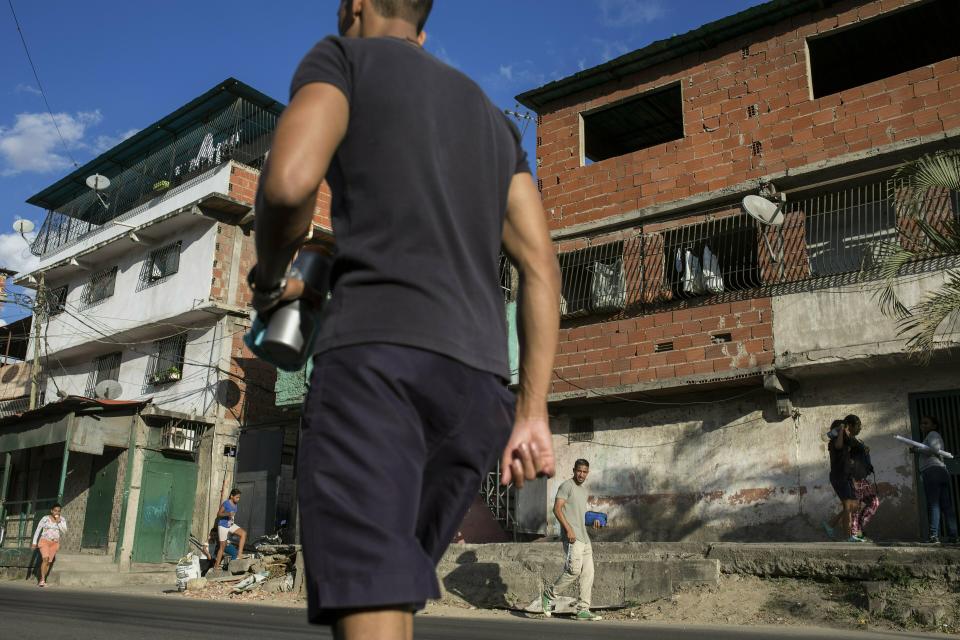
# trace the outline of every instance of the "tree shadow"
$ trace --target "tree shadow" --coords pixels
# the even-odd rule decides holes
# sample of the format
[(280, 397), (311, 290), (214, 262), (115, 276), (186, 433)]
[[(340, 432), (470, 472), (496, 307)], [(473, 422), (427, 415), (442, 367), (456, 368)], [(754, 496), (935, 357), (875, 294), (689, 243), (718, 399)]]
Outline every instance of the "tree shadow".
[(459, 597), (471, 605), (478, 608), (490, 608), (507, 609), (512, 607), (506, 598), (507, 586), (501, 577), (499, 564), (492, 562), (480, 562), (475, 551), (466, 551), (456, 559), (457, 567), (443, 578), (444, 588), (450, 593)]

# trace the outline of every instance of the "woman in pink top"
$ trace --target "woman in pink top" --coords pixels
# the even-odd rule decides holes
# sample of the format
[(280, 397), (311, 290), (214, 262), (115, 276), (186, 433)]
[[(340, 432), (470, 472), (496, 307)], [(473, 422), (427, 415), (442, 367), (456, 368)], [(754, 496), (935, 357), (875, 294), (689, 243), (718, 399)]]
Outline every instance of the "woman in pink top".
[(49, 515), (43, 517), (39, 522), (32, 541), (32, 549), (39, 549), (42, 558), (39, 587), (45, 587), (47, 574), (59, 548), (61, 536), (68, 529), (65, 520), (61, 514), (62, 509), (61, 504), (57, 503), (52, 506)]

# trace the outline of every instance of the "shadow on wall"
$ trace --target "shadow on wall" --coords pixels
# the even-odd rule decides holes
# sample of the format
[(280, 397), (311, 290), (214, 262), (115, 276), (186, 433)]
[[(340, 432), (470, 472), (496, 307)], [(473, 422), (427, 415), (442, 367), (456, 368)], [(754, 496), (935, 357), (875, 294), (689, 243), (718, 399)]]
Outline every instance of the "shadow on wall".
[(457, 567), (446, 575), (443, 579), (443, 584), (446, 591), (461, 598), (475, 607), (510, 608), (510, 603), (506, 600), (507, 587), (500, 574), (500, 565), (492, 562), (479, 562), (476, 553), (472, 551), (466, 551), (457, 558)]
[[(595, 477), (588, 481), (591, 509), (612, 512), (611, 525), (592, 536), (599, 541), (735, 541), (750, 542), (826, 540), (820, 523), (839, 512), (839, 503), (830, 484), (828, 451), (820, 436), (830, 425), (803, 424), (794, 445), (791, 434), (794, 422), (769, 415), (772, 407), (765, 406), (761, 419), (758, 403), (741, 401), (718, 414), (700, 412), (701, 426), (692, 431), (678, 429), (677, 438), (654, 445), (592, 442), (572, 444), (589, 457), (589, 446), (599, 462), (605, 457), (618, 462), (610, 468), (594, 464)], [(874, 451), (873, 460), (879, 476), (876, 486), (882, 504), (865, 533), (877, 540), (901, 540), (917, 538), (918, 512), (913, 465), (906, 451), (894, 444), (889, 427), (878, 435), (876, 425), (896, 425), (902, 413), (897, 407), (872, 406), (861, 437)], [(597, 440), (610, 433), (639, 426), (637, 421), (623, 420), (596, 432)], [(812, 415), (823, 415), (838, 405), (827, 397), (821, 405), (809, 403), (802, 410)], [(751, 449), (775, 445), (782, 456), (757, 456), (758, 463), (750, 463)], [(596, 448), (605, 446), (639, 450), (604, 456)], [(848, 391), (848, 402), (854, 406), (856, 393)], [(640, 410), (630, 414), (633, 418), (655, 410)], [(622, 464), (631, 457), (638, 462), (634, 465)]]

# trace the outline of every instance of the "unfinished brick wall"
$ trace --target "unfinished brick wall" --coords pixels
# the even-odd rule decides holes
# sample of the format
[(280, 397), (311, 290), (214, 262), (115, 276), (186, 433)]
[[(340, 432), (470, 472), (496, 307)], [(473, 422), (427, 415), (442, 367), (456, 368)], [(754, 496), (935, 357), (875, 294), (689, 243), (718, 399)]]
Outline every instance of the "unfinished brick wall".
[[(624, 79), (611, 82), (543, 109), (537, 151), (543, 200), (553, 228), (589, 222), (733, 185), (831, 158), (921, 136), (932, 135), (960, 127), (960, 58), (953, 58), (817, 99), (811, 99), (805, 38), (851, 24), (911, 4), (911, 0), (877, 0), (873, 2), (845, 2), (823, 11), (806, 14), (724, 43), (711, 50), (666, 62)], [(682, 89), (684, 138), (580, 167), (579, 113), (679, 81)], [(753, 104), (758, 108), (755, 117), (747, 112)]]

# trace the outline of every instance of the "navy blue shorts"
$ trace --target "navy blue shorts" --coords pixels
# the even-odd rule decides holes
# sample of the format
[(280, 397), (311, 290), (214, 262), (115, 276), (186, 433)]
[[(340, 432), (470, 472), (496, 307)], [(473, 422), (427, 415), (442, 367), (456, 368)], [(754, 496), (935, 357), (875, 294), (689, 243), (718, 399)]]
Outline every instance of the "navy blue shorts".
[(421, 609), (427, 600), (440, 597), (435, 568), (480, 488), (482, 478), (494, 467), (511, 432), (514, 413), (514, 396), (497, 376), (467, 366), (448, 357), (415, 348), (379, 343), (339, 348), (317, 355), (304, 411), (298, 463), (298, 492), (310, 622), (330, 625), (343, 614), (356, 609), (390, 607)]
[(857, 500), (858, 498), (851, 477), (837, 477), (831, 476), (830, 479), (831, 484), (838, 498), (842, 500)]

